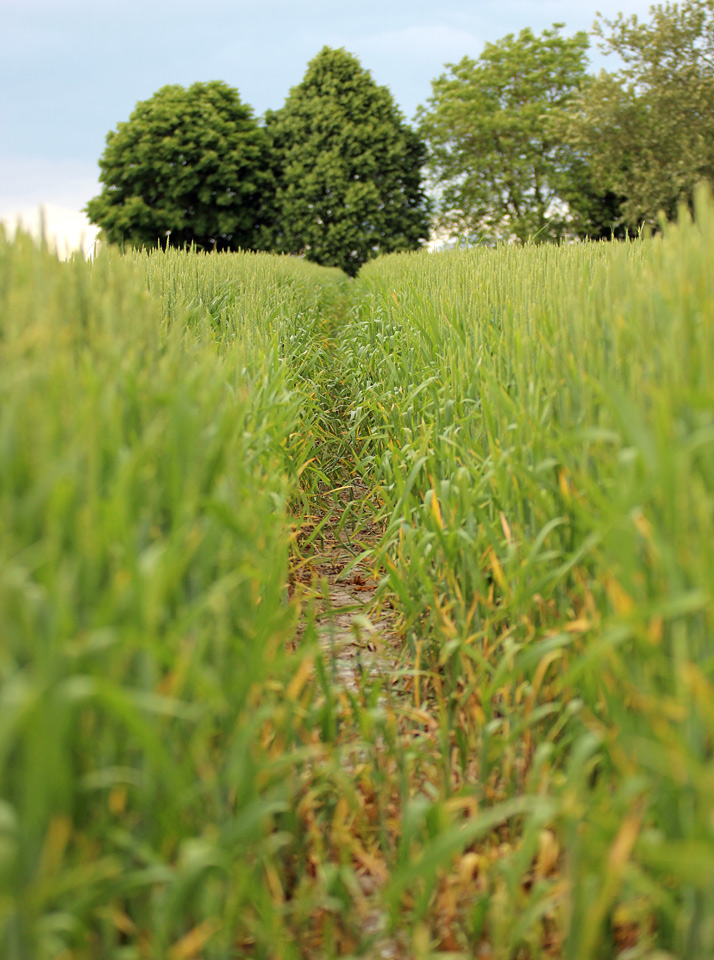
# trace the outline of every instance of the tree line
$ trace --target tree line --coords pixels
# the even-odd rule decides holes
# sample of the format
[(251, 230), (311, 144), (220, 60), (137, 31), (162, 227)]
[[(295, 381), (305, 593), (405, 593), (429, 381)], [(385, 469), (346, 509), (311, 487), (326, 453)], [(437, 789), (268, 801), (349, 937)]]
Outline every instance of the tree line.
[(99, 165), (102, 190), (85, 208), (110, 242), (149, 246), (165, 244), (223, 250), (248, 249), (290, 253), (355, 274), (365, 261), (382, 253), (416, 249), (436, 230), (443, 236), (481, 242), (607, 238), (657, 226), (661, 216), (673, 217), (680, 203), (690, 203), (698, 181), (714, 182), (714, 0), (688, 0), (652, 7), (648, 21), (620, 14), (612, 21), (599, 15), (593, 29), (602, 50), (619, 56), (619, 68), (592, 76), (587, 69), (588, 34), (565, 35), (561, 23), (536, 35), (529, 28), (487, 44), (477, 60), (465, 57), (432, 82), (432, 96), (417, 112), (415, 129), (407, 123), (387, 87), (377, 85), (353, 54), (325, 47), (308, 65), (303, 81), (292, 89), (283, 106), (259, 120), (234, 89), (222, 82), (167, 86), (137, 105), (129, 120), (109, 133)]

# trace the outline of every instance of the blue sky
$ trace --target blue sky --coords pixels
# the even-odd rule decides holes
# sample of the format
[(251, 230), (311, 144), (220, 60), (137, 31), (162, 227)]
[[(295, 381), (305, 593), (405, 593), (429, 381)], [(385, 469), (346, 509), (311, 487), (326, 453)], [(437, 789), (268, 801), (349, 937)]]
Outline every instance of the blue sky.
[[(164, 84), (220, 79), (238, 88), (242, 99), (252, 105), (258, 115), (282, 104), (291, 87), (301, 80), (308, 60), (324, 45), (343, 46), (358, 56), (377, 82), (388, 86), (408, 119), (430, 94), (430, 81), (442, 72), (444, 63), (479, 55), (484, 43), (527, 26), (539, 31), (557, 21), (566, 23), (566, 32), (590, 28), (598, 10), (610, 18), (619, 11), (647, 16), (650, 0), (411, 0), (363, 0), (359, 3), (342, 3), (337, 0), (200, 0), (119, 0), (0, 0), (0, 220), (45, 203), (59, 210), (78, 211), (97, 190), (97, 160), (103, 150), (106, 133), (128, 117), (137, 101), (148, 98)], [(610, 65), (593, 49), (593, 62), (597, 66)]]

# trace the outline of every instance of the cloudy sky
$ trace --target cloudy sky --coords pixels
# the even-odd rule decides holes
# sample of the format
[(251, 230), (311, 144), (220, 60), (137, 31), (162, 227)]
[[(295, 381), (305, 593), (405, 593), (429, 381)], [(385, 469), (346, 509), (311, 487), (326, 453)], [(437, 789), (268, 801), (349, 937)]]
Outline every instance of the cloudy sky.
[[(26, 221), (39, 204), (47, 205), (48, 222), (66, 221), (73, 237), (82, 227), (81, 207), (97, 192), (97, 160), (103, 150), (106, 133), (128, 117), (138, 100), (149, 98), (161, 85), (220, 79), (238, 88), (242, 99), (258, 113), (281, 106), (290, 88), (301, 80), (308, 60), (326, 44), (356, 53), (378, 83), (387, 85), (409, 120), (430, 94), (430, 81), (443, 71), (443, 65), (467, 55), (477, 58), (485, 43), (528, 26), (538, 32), (554, 22), (565, 22), (567, 32), (591, 28), (597, 11), (611, 18), (619, 11), (647, 16), (651, 0), (439, 0), (363, 0), (355, 4), (335, 0), (139, 0), (0, 0), (0, 219), (11, 220), (22, 213)], [(593, 66), (610, 65), (592, 48)]]

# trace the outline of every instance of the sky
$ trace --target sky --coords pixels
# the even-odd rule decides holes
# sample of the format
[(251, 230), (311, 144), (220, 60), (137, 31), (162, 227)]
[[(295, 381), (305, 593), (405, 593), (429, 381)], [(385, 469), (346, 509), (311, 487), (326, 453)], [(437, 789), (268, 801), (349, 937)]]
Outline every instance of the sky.
[[(323, 46), (342, 47), (357, 55), (377, 83), (388, 86), (408, 121), (431, 94), (431, 81), (444, 71), (444, 64), (479, 55), (485, 43), (530, 26), (536, 33), (558, 21), (565, 24), (565, 33), (591, 29), (597, 10), (611, 19), (619, 12), (647, 17), (651, 0), (442, 0), (361, 0), (360, 4), (327, 0), (123, 0), (0, 0), (0, 220), (11, 226), (20, 217), (30, 227), (37, 225), (39, 205), (45, 205), (46, 228), (60, 247), (90, 246), (95, 234), (80, 210), (99, 191), (97, 162), (103, 150), (107, 132), (129, 117), (136, 103), (170, 82), (187, 86), (196, 81), (222, 80), (235, 87), (258, 116), (282, 105), (291, 88), (302, 80), (307, 63)], [(616, 67), (599, 53), (593, 41), (591, 52), (593, 69)]]

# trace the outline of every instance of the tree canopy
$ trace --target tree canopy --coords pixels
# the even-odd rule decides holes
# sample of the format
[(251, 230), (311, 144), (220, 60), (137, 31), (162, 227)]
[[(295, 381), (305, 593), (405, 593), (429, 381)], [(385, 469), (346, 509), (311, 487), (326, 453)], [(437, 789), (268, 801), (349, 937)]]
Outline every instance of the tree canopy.
[(378, 86), (356, 58), (342, 49), (323, 48), (309, 64), (303, 81), (292, 89), (282, 109), (266, 115), (266, 129), (271, 139), (276, 183), (272, 241), (273, 249), (290, 253), (304, 253), (307, 258), (324, 265), (338, 266), (353, 276), (364, 262), (381, 253), (415, 249), (429, 234), (428, 202), (421, 186), (421, 169), (426, 152), (418, 136), (405, 122), (387, 87)]
[(622, 220), (633, 230), (643, 223), (656, 224), (661, 211), (672, 219), (681, 200), (691, 204), (696, 184), (703, 179), (714, 184), (714, 0), (685, 0), (680, 4), (667, 3), (651, 9), (651, 21), (620, 15), (613, 21), (600, 17), (594, 28), (604, 52), (618, 54), (624, 65), (615, 72), (602, 71), (592, 83), (585, 87), (573, 106), (569, 132), (570, 143), (587, 159), (599, 190), (623, 195)]
[(259, 127), (250, 107), (242, 103), (237, 91), (222, 82), (196, 83), (186, 89), (176, 84), (163, 87), (149, 99), (138, 103), (129, 120), (107, 135), (105, 151), (99, 161), (102, 192), (88, 203), (86, 210), (91, 221), (103, 228), (109, 241), (151, 246), (158, 243), (179, 246), (192, 244), (205, 249), (248, 249), (264, 246), (265, 201), (274, 188), (268, 157), (269, 144), (265, 131)]
[(438, 224), (455, 234), (468, 234), (495, 239), (556, 239), (571, 229), (572, 216), (566, 201), (574, 191), (575, 178), (586, 181), (581, 162), (572, 147), (557, 132), (554, 121), (587, 84), (586, 61), (588, 38), (582, 31), (571, 37), (561, 35), (562, 24), (555, 24), (538, 37), (528, 28), (487, 45), (477, 60), (465, 57), (433, 82), (428, 107), (418, 109), (419, 130), (429, 147), (427, 170), (439, 197)]
[[(593, 77), (587, 71), (588, 34), (563, 35), (561, 23), (536, 35), (528, 28), (487, 45), (477, 60), (465, 57), (432, 82), (432, 97), (417, 113), (418, 131), (408, 126), (387, 87), (379, 86), (350, 52), (325, 47), (310, 61), (304, 77), (278, 111), (268, 111), (262, 127), (234, 89), (221, 82), (166, 86), (136, 107), (128, 120), (109, 133), (99, 165), (102, 190), (85, 208), (91, 220), (102, 228), (111, 243), (194, 245), (204, 249), (267, 249), (294, 254), (355, 274), (367, 260), (382, 253), (415, 249), (429, 236), (431, 211), (436, 208), (436, 225), (451, 234), (479, 239), (557, 240), (567, 236), (617, 237), (646, 223), (656, 225), (661, 212), (671, 219), (682, 201), (691, 203), (698, 181), (714, 182), (714, 0), (684, 0), (651, 8), (649, 22), (620, 15), (612, 21), (600, 16), (594, 28), (603, 50), (620, 56), (622, 68)], [(424, 165), (435, 200), (428, 199), (421, 182)]]

